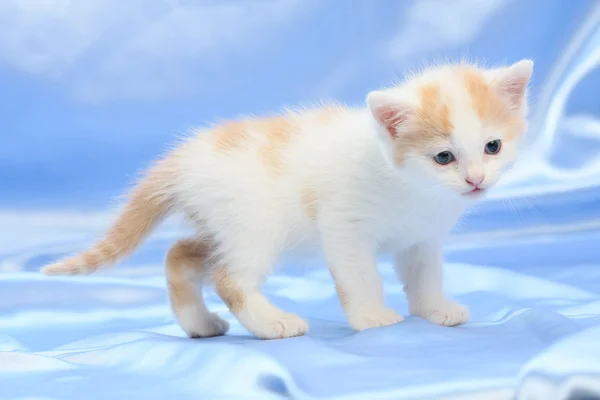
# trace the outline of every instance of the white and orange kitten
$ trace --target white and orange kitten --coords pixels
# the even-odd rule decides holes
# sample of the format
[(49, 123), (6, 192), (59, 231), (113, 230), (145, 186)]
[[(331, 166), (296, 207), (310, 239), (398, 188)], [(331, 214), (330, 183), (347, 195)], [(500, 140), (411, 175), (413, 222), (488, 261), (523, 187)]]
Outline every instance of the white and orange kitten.
[(466, 64), (431, 67), (396, 86), (367, 94), (366, 108), (349, 109), (334, 105), (265, 118), (240, 120), (196, 132), (150, 168), (131, 193), (129, 201), (105, 237), (88, 251), (43, 268), (43, 273), (51, 275), (91, 273), (130, 254), (162, 219), (175, 212), (183, 214), (196, 228), (197, 236), (176, 242), (167, 254), (166, 265), (170, 303), (181, 327), (191, 338), (225, 334), (229, 324), (205, 307), (201, 286), (212, 282), (229, 309), (244, 327), (260, 338), (286, 338), (304, 334), (309, 327), (303, 318), (275, 307), (260, 290), (281, 252), (303, 242), (321, 246), (349, 324), (357, 331), (401, 322), (403, 317), (385, 305), (381, 278), (377, 269), (377, 250), (384, 245), (395, 250), (395, 267), (407, 295), (410, 313), (441, 325), (452, 326), (467, 322), (469, 310), (444, 296), (442, 285), (442, 243), (463, 212), (492, 185), (515, 160), (521, 138), (526, 131), (527, 89), (534, 65), (527, 59), (508, 66), (489, 70)]

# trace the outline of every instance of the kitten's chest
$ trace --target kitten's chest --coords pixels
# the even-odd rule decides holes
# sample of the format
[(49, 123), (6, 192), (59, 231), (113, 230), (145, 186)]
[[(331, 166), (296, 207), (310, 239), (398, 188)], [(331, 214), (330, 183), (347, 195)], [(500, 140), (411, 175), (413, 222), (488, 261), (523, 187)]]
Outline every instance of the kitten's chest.
[(423, 241), (440, 240), (454, 227), (463, 210), (458, 207), (444, 204), (428, 199), (408, 199), (404, 201), (392, 202), (385, 207), (381, 207), (378, 212), (378, 235), (381, 242), (394, 242), (407, 247)]

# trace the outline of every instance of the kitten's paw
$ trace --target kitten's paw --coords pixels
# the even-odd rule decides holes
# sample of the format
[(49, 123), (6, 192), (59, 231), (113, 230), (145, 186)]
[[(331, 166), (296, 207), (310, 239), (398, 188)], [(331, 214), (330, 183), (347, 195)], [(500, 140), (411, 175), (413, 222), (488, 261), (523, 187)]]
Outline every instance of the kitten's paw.
[(190, 337), (204, 337), (221, 336), (226, 334), (229, 330), (229, 323), (225, 320), (215, 313), (209, 313), (205, 320), (204, 325), (202, 331)]
[(426, 319), (435, 324), (446, 326), (456, 326), (466, 323), (469, 319), (469, 312), (466, 307), (448, 299), (437, 303), (421, 304), (411, 308), (411, 314)]
[(180, 311), (178, 320), (180, 325), (189, 338), (197, 338), (219, 336), (226, 334), (229, 329), (229, 323), (215, 313), (206, 314), (186, 315)]
[(357, 331), (362, 331), (366, 329), (373, 328), (382, 327), (395, 324), (404, 320), (404, 318), (391, 308), (381, 308), (377, 309), (364, 309), (356, 313), (352, 313), (348, 315), (348, 322), (353, 329)]
[(304, 335), (308, 330), (308, 323), (303, 319), (297, 315), (292, 313), (281, 312), (276, 314), (267, 316), (263, 316), (259, 319), (251, 319), (249, 324), (244, 324), (246, 328), (258, 337), (265, 339), (279, 339), (295, 337)]

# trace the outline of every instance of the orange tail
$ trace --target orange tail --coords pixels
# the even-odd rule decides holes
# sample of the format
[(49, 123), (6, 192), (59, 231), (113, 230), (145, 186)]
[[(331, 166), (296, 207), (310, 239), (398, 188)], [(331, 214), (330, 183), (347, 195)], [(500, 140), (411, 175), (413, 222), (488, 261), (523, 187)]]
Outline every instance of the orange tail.
[(40, 271), (46, 275), (65, 275), (90, 274), (101, 268), (111, 266), (119, 260), (131, 254), (162, 220), (169, 214), (171, 202), (170, 197), (165, 192), (165, 184), (169, 183), (164, 179), (160, 179), (162, 174), (153, 173), (141, 181), (134, 189), (129, 200), (113, 225), (102, 240), (90, 249), (76, 255), (46, 266)]

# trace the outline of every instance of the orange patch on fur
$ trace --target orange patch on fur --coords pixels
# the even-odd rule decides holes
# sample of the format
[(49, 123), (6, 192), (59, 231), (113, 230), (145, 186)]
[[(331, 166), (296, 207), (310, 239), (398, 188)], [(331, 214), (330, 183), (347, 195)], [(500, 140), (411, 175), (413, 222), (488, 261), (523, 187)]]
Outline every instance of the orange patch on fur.
[(490, 93), (490, 89), (482, 73), (473, 69), (464, 69), (463, 72), (464, 79), (467, 90), (471, 98), (472, 106), (481, 120), (487, 120), (495, 114), (494, 108), (498, 108), (502, 109), (501, 104), (497, 104), (492, 93)]
[(280, 116), (257, 121), (258, 127), (265, 132), (267, 140), (266, 146), (261, 149), (262, 156), (269, 170), (280, 175), (283, 171), (283, 161), (282, 152), (285, 148), (291, 139), (293, 134), (297, 128), (294, 125), (290, 119), (290, 117)]
[(305, 211), (308, 216), (311, 220), (315, 220), (317, 216), (317, 201), (315, 192), (311, 189), (305, 188), (302, 192), (301, 196), (302, 203)]
[(432, 83), (423, 86), (421, 89), (421, 102), (419, 111), (417, 117), (417, 123), (422, 130), (421, 134), (426, 134), (429, 136), (438, 137), (442, 136), (449, 137), (453, 129), (453, 125), (450, 120), (448, 103), (442, 99), (440, 83)]
[(400, 165), (405, 161), (409, 151), (414, 150), (418, 152), (425, 152), (432, 142), (439, 140), (444, 140), (450, 136), (454, 127), (450, 118), (450, 111), (448, 103), (442, 97), (441, 88), (439, 83), (429, 83), (420, 87), (420, 105), (416, 115), (412, 117), (410, 127), (407, 132), (399, 137), (395, 142), (394, 160), (396, 164)]
[(204, 276), (206, 267), (205, 263), (210, 253), (210, 247), (208, 243), (195, 240), (180, 240), (171, 247), (166, 258), (166, 270), (167, 280), (169, 285), (168, 290), (170, 302), (173, 309), (176, 313), (183, 308), (189, 306), (194, 306), (202, 301), (199, 297), (197, 286), (198, 281)]
[(462, 72), (465, 84), (471, 100), (474, 109), (482, 122), (495, 125), (504, 130), (506, 139), (512, 139), (522, 131), (524, 127), (524, 120), (510, 110), (508, 106), (486, 81), (485, 77), (481, 72), (474, 69), (465, 68)]
[(216, 138), (216, 148), (220, 151), (229, 151), (241, 147), (244, 143), (248, 141), (248, 133), (247, 131), (248, 127), (245, 123), (237, 121), (229, 122), (217, 128), (214, 133)]
[(266, 142), (263, 146), (259, 147), (258, 150), (268, 169), (277, 174), (282, 173), (283, 167), (283, 158), (281, 153), (289, 142), (296, 128), (291, 120), (292, 116), (275, 116), (273, 117), (229, 122), (215, 129), (216, 145), (217, 150), (227, 152), (235, 149), (239, 149), (248, 144), (260, 145), (261, 141), (260, 136), (264, 137)]
[(218, 266), (213, 273), (213, 282), (214, 282), (216, 291), (228, 307), (232, 313), (236, 314), (242, 311), (245, 307), (246, 300), (245, 295), (231, 278), (227, 270), (226, 266)]

